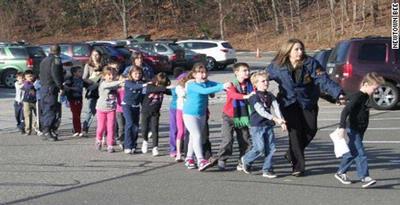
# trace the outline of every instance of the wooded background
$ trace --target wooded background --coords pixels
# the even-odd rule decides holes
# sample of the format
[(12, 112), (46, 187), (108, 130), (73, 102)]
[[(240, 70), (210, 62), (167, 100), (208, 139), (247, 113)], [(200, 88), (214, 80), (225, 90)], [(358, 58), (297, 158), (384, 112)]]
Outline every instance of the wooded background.
[(371, 35), (382, 35), (389, 36), (391, 29), (391, 0), (0, 0), (0, 41), (23, 39), (32, 43), (64, 42), (103, 39), (121, 39), (134, 34), (151, 34), (155, 38), (191, 38), (204, 36), (229, 40), (235, 48), (253, 50), (257, 47), (266, 50), (276, 49), (281, 43), (291, 37), (296, 37), (305, 41), (307, 47), (316, 48), (333, 46), (339, 39)]

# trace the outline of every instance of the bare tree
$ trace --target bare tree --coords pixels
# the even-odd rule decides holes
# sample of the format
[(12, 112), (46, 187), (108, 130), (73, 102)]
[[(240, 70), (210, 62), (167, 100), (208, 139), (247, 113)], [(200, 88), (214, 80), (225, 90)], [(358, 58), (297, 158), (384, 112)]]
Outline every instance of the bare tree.
[(112, 0), (112, 2), (120, 17), (122, 22), (123, 32), (124, 37), (127, 38), (128, 36), (128, 29), (127, 18), (127, 14), (136, 6), (136, 2), (135, 2), (132, 0)]
[(274, 17), (275, 25), (275, 30), (277, 33), (281, 33), (279, 21), (278, 17), (278, 13), (277, 9), (276, 0), (271, 0), (272, 4), (272, 9)]

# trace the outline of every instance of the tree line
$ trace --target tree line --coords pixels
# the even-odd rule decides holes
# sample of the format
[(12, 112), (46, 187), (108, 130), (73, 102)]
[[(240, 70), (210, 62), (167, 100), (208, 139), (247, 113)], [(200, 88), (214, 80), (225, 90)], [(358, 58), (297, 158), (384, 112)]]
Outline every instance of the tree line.
[(123, 38), (135, 33), (146, 33), (150, 31), (154, 33), (165, 30), (173, 30), (166, 35), (175, 35), (175, 37), (194, 37), (205, 36), (224, 39), (239, 32), (247, 33), (257, 40), (266, 28), (270, 28), (272, 35), (290, 35), (294, 33), (308, 31), (307, 35), (313, 36), (317, 39), (328, 36), (332, 39), (336, 39), (348, 32), (357, 33), (363, 32), (366, 25), (375, 26), (386, 24), (389, 20), (391, 0), (67, 0), (0, 0), (0, 40), (19, 38), (29, 39), (62, 34), (67, 34), (72, 31), (79, 31), (84, 35), (89, 35), (95, 33), (108, 32), (111, 27), (118, 37)]

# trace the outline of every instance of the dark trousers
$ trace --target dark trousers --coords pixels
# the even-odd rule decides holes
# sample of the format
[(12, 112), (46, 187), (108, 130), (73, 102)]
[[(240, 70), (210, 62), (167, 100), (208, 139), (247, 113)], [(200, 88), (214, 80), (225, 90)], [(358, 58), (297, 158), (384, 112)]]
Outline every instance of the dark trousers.
[(139, 125), (140, 107), (133, 107), (130, 105), (124, 105), (122, 106), (123, 110), (123, 114), (125, 119), (126, 124), (125, 127), (125, 131), (124, 148), (127, 149), (136, 149), (139, 127)]
[(250, 136), (248, 127), (236, 128), (234, 127), (233, 118), (230, 117), (223, 113), (222, 118), (222, 125), (221, 129), (222, 141), (220, 147), (220, 149), (217, 155), (219, 160), (223, 160), (224, 161), (228, 159), (228, 157), (232, 155), (233, 146), (234, 138), (234, 132), (236, 132), (236, 136), (239, 147), (239, 161), (242, 156), (248, 151), (249, 151), (250, 143), (251, 145), (249, 138)]
[(91, 125), (94, 119), (95, 113), (96, 115), (96, 110), (97, 98), (88, 98), (87, 102), (88, 108), (86, 114), (85, 119), (83, 123), (83, 131), (88, 132)]
[(124, 141), (124, 137), (125, 119), (123, 113), (119, 112), (116, 112), (116, 125), (115, 130), (116, 136), (116, 140), (120, 142)]
[(141, 130), (142, 136), (145, 141), (148, 141), (148, 134), (150, 130), (152, 132), (152, 136), (153, 148), (158, 146), (158, 142), (159, 138), (158, 134), (159, 122), (159, 117), (160, 117), (159, 113), (154, 113), (142, 112), (141, 117)]
[(42, 87), (41, 89), (42, 113), (42, 120), (43, 132), (46, 133), (57, 130), (58, 127), (60, 123), (61, 117), (61, 104), (57, 101), (59, 89), (58, 88), (50, 87)]
[(287, 123), (289, 136), (289, 148), (287, 152), (288, 158), (292, 161), (292, 165), (293, 171), (298, 171), (303, 172), (305, 169), (305, 157), (304, 153), (305, 149), (310, 143), (314, 137), (317, 131), (317, 124), (318, 106), (316, 105), (313, 109), (309, 110), (302, 109), (298, 103), (295, 103), (287, 107), (282, 108), (282, 113)]
[(25, 126), (24, 121), (23, 102), (22, 104), (22, 102), (18, 103), (17, 101), (14, 101), (14, 108), (15, 118), (17, 123), (17, 127), (20, 131), (24, 131)]
[(72, 113), (72, 118), (73, 123), (74, 133), (81, 133), (82, 129), (81, 128), (81, 118), (82, 104), (82, 100), (71, 100), (69, 101), (70, 107), (70, 109)]

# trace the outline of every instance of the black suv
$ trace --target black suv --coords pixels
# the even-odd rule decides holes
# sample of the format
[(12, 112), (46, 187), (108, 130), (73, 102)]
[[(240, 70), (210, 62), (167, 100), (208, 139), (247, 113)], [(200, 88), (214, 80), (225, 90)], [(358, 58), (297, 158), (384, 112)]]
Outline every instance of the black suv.
[(338, 42), (336, 46), (329, 57), (327, 65), (327, 71), (331, 78), (338, 82), (344, 90), (346, 92), (354, 92), (359, 90), (362, 78), (369, 72), (375, 72), (384, 77), (386, 83), (377, 89), (377, 90), (371, 97), (371, 105), (377, 109), (391, 109), (395, 107), (399, 100), (400, 76), (400, 55), (399, 50), (391, 49), (391, 38), (387, 37), (380, 37), (370, 36), (372, 37), (359, 38), (355, 38)]

